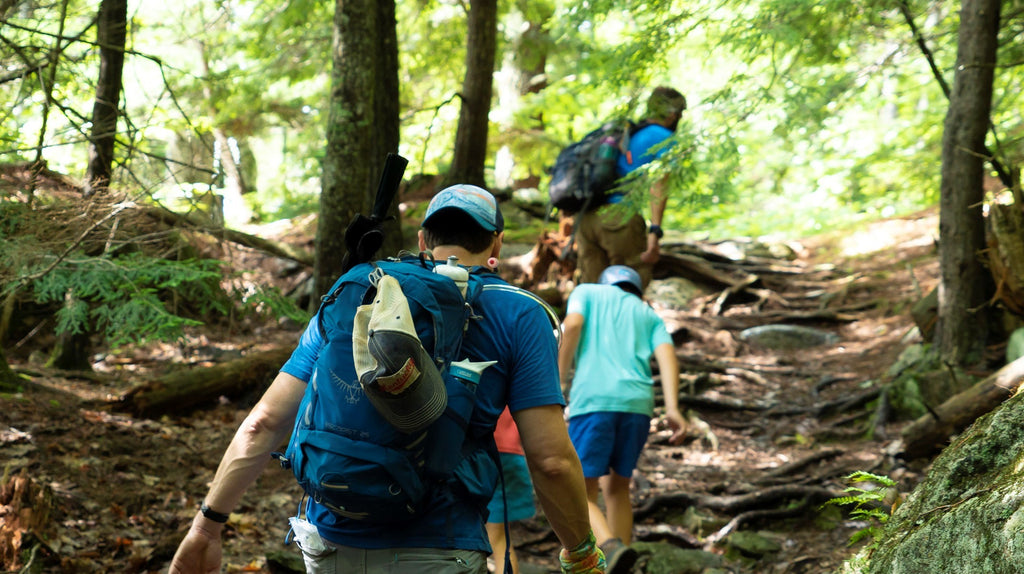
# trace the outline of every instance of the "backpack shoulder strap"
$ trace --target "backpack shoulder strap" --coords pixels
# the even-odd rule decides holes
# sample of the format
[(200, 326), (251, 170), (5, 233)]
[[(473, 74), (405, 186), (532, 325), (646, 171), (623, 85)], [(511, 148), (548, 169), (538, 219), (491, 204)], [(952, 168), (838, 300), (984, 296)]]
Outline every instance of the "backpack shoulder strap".
[(548, 318), (556, 335), (559, 348), (561, 344), (561, 337), (560, 320), (557, 314), (549, 304), (533, 292), (505, 283), (501, 284), (487, 284), (483, 285), (483, 291), (499, 291), (513, 293), (530, 299), (541, 306)]
[(630, 147), (631, 138), (636, 134), (646, 128), (655, 124), (646, 118), (636, 123), (629, 121), (628, 128), (623, 133), (619, 143), (620, 152), (625, 155), (628, 164), (633, 166), (633, 159)]

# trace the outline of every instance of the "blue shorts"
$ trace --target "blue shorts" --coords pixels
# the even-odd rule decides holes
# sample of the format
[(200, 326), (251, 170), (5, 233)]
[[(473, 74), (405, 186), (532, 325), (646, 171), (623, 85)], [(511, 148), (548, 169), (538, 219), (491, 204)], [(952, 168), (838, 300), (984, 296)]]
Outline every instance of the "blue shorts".
[(534, 496), (533, 487), (525, 456), (517, 454), (499, 453), (505, 485), (505, 496), (502, 495), (502, 488), (500, 480), (488, 507), (488, 523), (501, 523), (505, 522), (504, 508), (508, 507), (508, 518), (509, 522), (529, 519), (535, 515)]
[(583, 473), (586, 478), (597, 478), (609, 474), (609, 469), (626, 478), (631, 477), (650, 432), (650, 417), (642, 414), (613, 412), (594, 412), (569, 418), (568, 432), (582, 464)]

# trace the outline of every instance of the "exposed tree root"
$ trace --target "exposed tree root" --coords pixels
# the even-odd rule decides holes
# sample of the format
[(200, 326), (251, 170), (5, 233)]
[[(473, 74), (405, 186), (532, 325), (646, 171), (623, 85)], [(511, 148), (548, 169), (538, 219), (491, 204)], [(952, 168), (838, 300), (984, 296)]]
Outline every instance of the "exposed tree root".
[(805, 499), (822, 502), (841, 495), (829, 489), (817, 486), (802, 486), (782, 485), (768, 488), (746, 494), (717, 496), (701, 494), (675, 493), (656, 496), (649, 499), (634, 511), (634, 519), (639, 520), (647, 517), (658, 511), (668, 508), (684, 509), (691, 506), (727, 513), (744, 511), (752, 509), (761, 509), (777, 503), (795, 499)]

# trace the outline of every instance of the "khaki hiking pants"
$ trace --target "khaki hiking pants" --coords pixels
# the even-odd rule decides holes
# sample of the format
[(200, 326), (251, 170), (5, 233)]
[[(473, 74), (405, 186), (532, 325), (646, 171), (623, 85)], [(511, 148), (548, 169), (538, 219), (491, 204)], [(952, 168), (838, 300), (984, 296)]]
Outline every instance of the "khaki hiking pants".
[(577, 232), (576, 240), (578, 248), (578, 267), (580, 271), (580, 283), (596, 283), (604, 269), (611, 265), (626, 265), (636, 270), (640, 275), (645, 288), (650, 281), (652, 274), (651, 266), (642, 263), (639, 258), (647, 246), (646, 222), (640, 214), (629, 215), (612, 204), (582, 215)]

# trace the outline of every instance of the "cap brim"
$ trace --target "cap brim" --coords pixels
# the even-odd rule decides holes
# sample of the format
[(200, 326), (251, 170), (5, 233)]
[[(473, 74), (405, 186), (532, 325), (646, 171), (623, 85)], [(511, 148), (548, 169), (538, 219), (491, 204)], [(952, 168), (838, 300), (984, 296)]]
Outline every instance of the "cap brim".
[(369, 352), (376, 360), (377, 368), (360, 374), (360, 381), (368, 398), (378, 411), (389, 423), (402, 432), (410, 434), (424, 430), (442, 414), (447, 406), (447, 396), (442, 376), (416, 337), (400, 331), (377, 330), (369, 333), (367, 344)]

